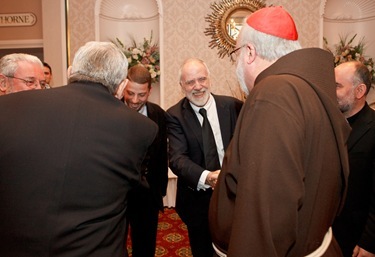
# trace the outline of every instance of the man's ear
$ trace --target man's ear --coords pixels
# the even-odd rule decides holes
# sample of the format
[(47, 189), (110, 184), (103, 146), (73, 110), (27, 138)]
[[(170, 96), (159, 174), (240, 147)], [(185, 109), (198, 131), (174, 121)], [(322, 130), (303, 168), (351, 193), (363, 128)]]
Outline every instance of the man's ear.
[(69, 66), (67, 70), (67, 78), (69, 78), (71, 74), (72, 66)]
[(7, 87), (6, 80), (6, 76), (5, 76), (2, 74), (0, 74), (0, 90), (1, 94), (5, 94)]
[(122, 99), (123, 95), (123, 92), (128, 82), (128, 79), (126, 79), (122, 81), (118, 87), (118, 88), (115, 94), (115, 97), (119, 99)]
[(183, 85), (181, 81), (179, 82), (181, 93), (185, 95), (186, 93)]
[(359, 84), (356, 88), (355, 92), (355, 96), (358, 100), (359, 99), (365, 96), (366, 95), (366, 91), (367, 89), (366, 85), (362, 83), (363, 84)]
[(250, 43), (249, 42), (246, 46), (246, 51), (245, 49), (246, 57), (246, 61), (247, 63), (251, 63), (254, 62), (256, 55), (256, 51), (254, 46)]

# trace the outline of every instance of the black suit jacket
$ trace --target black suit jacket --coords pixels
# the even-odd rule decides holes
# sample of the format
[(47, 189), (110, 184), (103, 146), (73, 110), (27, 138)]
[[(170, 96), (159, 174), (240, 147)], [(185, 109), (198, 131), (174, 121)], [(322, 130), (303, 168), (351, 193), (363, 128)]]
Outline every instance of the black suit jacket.
[(146, 175), (145, 175), (148, 185), (153, 196), (156, 204), (161, 211), (163, 208), (163, 198), (166, 194), (167, 187), (168, 181), (168, 166), (167, 143), (166, 113), (160, 106), (150, 102), (146, 102), (147, 109), (147, 113), (148, 117), (158, 125), (159, 129), (158, 133), (154, 141), (150, 147), (146, 156), (146, 159), (144, 163), (144, 168)]
[[(169, 161), (171, 170), (178, 176), (177, 185), (176, 210), (186, 224), (190, 224), (198, 222), (202, 216), (207, 214), (209, 202), (213, 190), (199, 191), (196, 190), (200, 177), (205, 168), (201, 127), (198, 119), (187, 98), (183, 99), (167, 111), (167, 121), (169, 144)], [(238, 115), (243, 103), (234, 97), (213, 95), (215, 99), (224, 149), (226, 149), (233, 135)]]
[(350, 172), (348, 183), (348, 189), (344, 207), (340, 215), (335, 221), (333, 228), (335, 236), (343, 249), (345, 256), (351, 256), (351, 252), (357, 244), (361, 247), (370, 252), (375, 253), (375, 112), (366, 104), (362, 110), (360, 111), (352, 124), (352, 131), (348, 140), (348, 145)]
[(0, 117), (0, 256), (14, 257), (37, 256), (64, 256), (68, 257), (81, 256), (125, 256), (125, 213), (127, 206), (127, 194), (132, 187), (139, 184), (141, 163), (157, 132), (157, 126), (149, 119), (125, 107), (121, 101), (113, 97), (103, 85), (92, 83), (75, 83), (67, 86), (48, 90), (25, 91), (0, 97), (0, 110), (7, 110)]

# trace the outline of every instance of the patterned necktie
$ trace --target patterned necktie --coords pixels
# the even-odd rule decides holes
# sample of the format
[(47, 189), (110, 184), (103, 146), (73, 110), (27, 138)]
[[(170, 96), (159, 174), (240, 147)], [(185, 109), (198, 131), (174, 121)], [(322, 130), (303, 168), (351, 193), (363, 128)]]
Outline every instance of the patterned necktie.
[(202, 131), (203, 143), (204, 152), (206, 169), (210, 171), (214, 171), (220, 169), (220, 164), (218, 156), (216, 144), (212, 129), (208, 120), (207, 115), (206, 109), (202, 108), (198, 111), (203, 117)]

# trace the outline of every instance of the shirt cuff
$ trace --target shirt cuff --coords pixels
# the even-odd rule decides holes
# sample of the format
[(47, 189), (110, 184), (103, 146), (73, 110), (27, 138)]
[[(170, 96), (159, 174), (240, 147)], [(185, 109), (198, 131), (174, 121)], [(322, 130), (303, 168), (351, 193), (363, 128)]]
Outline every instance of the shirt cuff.
[(211, 187), (210, 185), (205, 184), (205, 183), (207, 176), (208, 175), (210, 171), (206, 170), (204, 170), (201, 175), (198, 183), (197, 189), (198, 191), (201, 190), (205, 190)]

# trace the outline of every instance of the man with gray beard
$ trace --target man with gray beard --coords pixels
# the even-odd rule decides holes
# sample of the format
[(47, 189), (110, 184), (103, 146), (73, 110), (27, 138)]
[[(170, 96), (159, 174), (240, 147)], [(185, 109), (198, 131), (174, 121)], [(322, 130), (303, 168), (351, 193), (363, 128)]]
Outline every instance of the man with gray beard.
[(261, 9), (253, 13), (245, 20), (237, 41), (237, 48), (231, 53), (237, 56), (237, 73), (242, 86), (249, 94), (241, 111), (231, 143), (226, 152), (221, 172), (211, 200), (209, 216), (209, 222), (214, 248), (218, 256), (241, 257), (283, 257), (321, 256), (338, 257), (343, 255), (332, 235), (331, 225), (341, 206), (349, 171), (345, 143), (351, 130), (337, 106), (332, 54), (319, 48), (301, 49), (295, 24), (291, 16), (280, 5)]
[[(185, 95), (183, 99), (167, 110), (167, 123), (169, 143), (169, 156), (170, 168), (178, 177), (176, 203), (176, 210), (187, 226), (192, 253), (194, 257), (212, 257), (213, 251), (212, 242), (208, 226), (208, 212), (209, 202), (219, 174), (225, 150), (229, 143), (234, 131), (238, 115), (242, 106), (242, 102), (232, 97), (211, 94), (211, 78), (209, 70), (205, 62), (196, 58), (188, 58), (182, 65), (179, 71), (179, 81), (181, 88)], [(206, 144), (205, 127), (208, 122), (213, 134), (211, 144)]]

